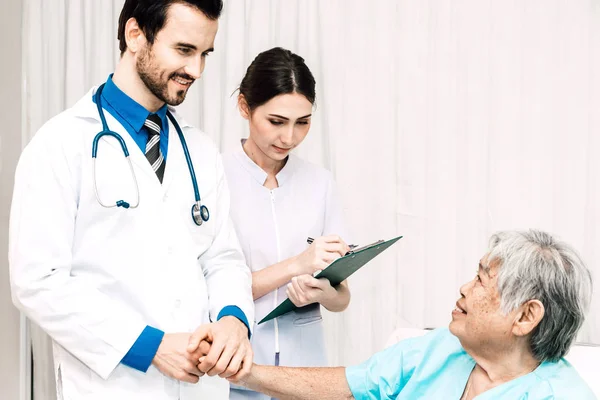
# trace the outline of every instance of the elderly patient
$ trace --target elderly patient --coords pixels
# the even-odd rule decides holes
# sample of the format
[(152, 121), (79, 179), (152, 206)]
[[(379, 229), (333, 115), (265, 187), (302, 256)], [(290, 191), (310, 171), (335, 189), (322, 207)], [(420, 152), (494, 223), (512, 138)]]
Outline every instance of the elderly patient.
[(233, 376), (230, 380), (278, 398), (321, 399), (475, 399), (572, 399), (583, 400), (596, 398), (571, 365), (563, 359), (583, 322), (592, 291), (591, 274), (574, 249), (542, 231), (496, 233), (490, 240), (489, 250), (480, 261), (474, 279), (463, 285), (448, 329), (438, 329), (422, 337), (405, 340), (373, 356), (361, 365), (345, 368), (289, 368), (254, 365), (247, 376)]

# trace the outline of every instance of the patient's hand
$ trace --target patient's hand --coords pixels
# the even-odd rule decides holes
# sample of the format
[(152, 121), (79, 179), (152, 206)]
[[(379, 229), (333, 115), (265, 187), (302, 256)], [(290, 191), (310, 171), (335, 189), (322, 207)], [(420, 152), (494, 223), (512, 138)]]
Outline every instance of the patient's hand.
[(334, 298), (337, 294), (336, 289), (332, 287), (329, 281), (325, 278), (317, 279), (310, 275), (306, 274), (292, 278), (291, 282), (287, 286), (286, 293), (291, 302), (298, 307), (300, 307), (314, 303), (320, 303)]
[(249, 387), (249, 381), (253, 379), (253, 374), (257, 368), (257, 364), (253, 363), (249, 366), (251, 367), (240, 371), (236, 374), (226, 378), (230, 382), (242, 386)]
[[(193, 356), (195, 361), (195, 365), (198, 366), (200, 362), (200, 359), (202, 359), (208, 354), (211, 347), (211, 343), (206, 340), (202, 340), (198, 346), (195, 350), (192, 350), (189, 346), (187, 349), (188, 353), (190, 353), (192, 357)], [(201, 377), (203, 374), (202, 372)]]

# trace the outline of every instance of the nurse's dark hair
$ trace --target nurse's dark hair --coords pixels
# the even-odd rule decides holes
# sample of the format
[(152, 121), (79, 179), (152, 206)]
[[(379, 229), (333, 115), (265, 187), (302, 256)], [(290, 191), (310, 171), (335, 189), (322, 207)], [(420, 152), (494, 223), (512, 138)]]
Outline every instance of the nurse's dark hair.
[(128, 20), (134, 17), (149, 43), (153, 44), (157, 34), (164, 26), (166, 22), (169, 7), (174, 4), (181, 4), (193, 7), (201, 11), (205, 16), (211, 20), (217, 20), (220, 16), (223, 6), (222, 0), (126, 0), (120, 14), (119, 20), (118, 33), (119, 47), (122, 55), (127, 47), (125, 35), (125, 27)]
[(267, 102), (278, 95), (296, 93), (303, 95), (311, 104), (315, 104), (315, 80), (310, 70), (302, 57), (278, 46), (257, 55), (248, 68), (239, 88), (240, 94), (244, 96), (246, 102), (251, 111)]

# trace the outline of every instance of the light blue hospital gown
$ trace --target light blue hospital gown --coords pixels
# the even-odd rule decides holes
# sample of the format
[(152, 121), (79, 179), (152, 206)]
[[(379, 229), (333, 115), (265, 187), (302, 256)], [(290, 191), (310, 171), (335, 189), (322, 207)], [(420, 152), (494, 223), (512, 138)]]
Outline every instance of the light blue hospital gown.
[[(376, 354), (364, 363), (346, 369), (346, 377), (350, 388), (356, 400), (375, 399), (443, 399), (456, 400), (460, 399), (475, 362), (465, 351), (457, 338), (446, 328), (435, 330), (424, 336), (405, 340)], [(596, 398), (590, 389), (569, 363), (563, 359), (556, 363), (544, 362), (533, 372), (496, 387), (477, 396), (476, 400), (502, 399), (521, 400), (562, 399), (577, 400), (592, 400)]]

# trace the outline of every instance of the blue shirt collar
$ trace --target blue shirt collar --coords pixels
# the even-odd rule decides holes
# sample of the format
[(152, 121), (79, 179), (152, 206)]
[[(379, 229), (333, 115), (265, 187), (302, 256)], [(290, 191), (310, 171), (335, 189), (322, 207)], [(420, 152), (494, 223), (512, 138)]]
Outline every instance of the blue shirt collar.
[[(102, 96), (107, 103), (137, 132), (141, 130), (150, 112), (126, 94), (114, 83), (112, 78), (113, 74), (110, 74), (103, 89)], [(155, 113), (160, 117), (164, 127), (167, 109), (167, 105), (165, 104)]]

